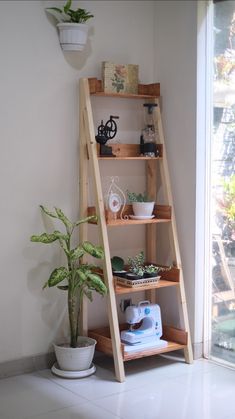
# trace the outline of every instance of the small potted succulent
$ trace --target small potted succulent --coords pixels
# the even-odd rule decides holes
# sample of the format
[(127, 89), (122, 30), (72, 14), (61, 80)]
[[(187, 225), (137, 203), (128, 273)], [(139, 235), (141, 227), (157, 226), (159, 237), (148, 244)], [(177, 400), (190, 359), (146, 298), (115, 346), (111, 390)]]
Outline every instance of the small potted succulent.
[(129, 192), (131, 191), (127, 190), (127, 194), (128, 200), (132, 205), (133, 212), (135, 217), (142, 218), (151, 218), (152, 216), (153, 211), (155, 202), (148, 197), (146, 193), (142, 194), (142, 193)]
[(89, 26), (85, 23), (90, 19), (94, 17), (91, 13), (86, 10), (82, 8), (78, 8), (75, 10), (71, 9), (72, 0), (68, 0), (63, 8), (53, 7), (46, 8), (45, 10), (56, 18), (57, 22), (57, 27), (59, 31), (60, 41), (61, 46), (63, 50), (74, 50), (79, 51), (83, 50), (87, 40)]
[(129, 267), (128, 272), (126, 276), (127, 277), (130, 279), (140, 279), (144, 277), (145, 268), (144, 267), (144, 253), (142, 250), (140, 253), (133, 257), (128, 257), (128, 258), (127, 262)]
[(60, 231), (56, 230), (51, 233), (43, 233), (39, 235), (32, 235), (30, 241), (49, 245), (57, 241), (65, 254), (66, 262), (63, 266), (57, 267), (51, 272), (48, 280), (44, 284), (43, 289), (47, 287), (55, 287), (63, 292), (67, 292), (67, 301), (70, 337), (68, 342), (54, 345), (57, 360), (60, 371), (64, 373), (63, 377), (70, 378), (70, 371), (88, 371), (90, 368), (94, 353), (96, 341), (79, 333), (81, 306), (84, 295), (92, 301), (92, 291), (95, 291), (103, 296), (107, 293), (107, 289), (101, 277), (96, 272), (96, 266), (83, 262), (83, 258), (87, 254), (95, 258), (102, 259), (104, 256), (103, 248), (95, 245), (87, 241), (82, 242), (73, 248), (72, 245), (72, 235), (81, 224), (98, 218), (95, 216), (90, 216), (79, 220), (75, 222), (70, 221), (64, 214), (61, 209), (57, 208), (51, 211), (41, 205), (40, 207), (43, 213), (63, 224), (64, 231)]
[(125, 278), (133, 280), (141, 279), (146, 278), (156, 278), (160, 272), (166, 271), (171, 269), (171, 267), (163, 267), (152, 264), (146, 264), (145, 259), (144, 252), (142, 251), (133, 257), (128, 257), (127, 262), (127, 267), (124, 266), (124, 260), (118, 256), (113, 256), (111, 260), (112, 267), (114, 275)]

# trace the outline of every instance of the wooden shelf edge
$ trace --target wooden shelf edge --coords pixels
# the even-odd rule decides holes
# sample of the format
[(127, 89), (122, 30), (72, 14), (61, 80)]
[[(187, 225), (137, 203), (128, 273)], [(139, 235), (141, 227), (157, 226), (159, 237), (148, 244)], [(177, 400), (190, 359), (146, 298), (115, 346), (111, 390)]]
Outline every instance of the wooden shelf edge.
[(131, 353), (124, 352), (124, 356), (123, 360), (126, 361), (155, 355), (164, 353), (171, 352), (181, 349), (183, 349), (187, 346), (185, 345), (178, 344), (174, 342), (168, 341), (168, 343), (166, 347), (162, 348), (154, 348), (146, 350), (143, 350), (139, 352)]
[(120, 160), (124, 161), (127, 160), (131, 160), (146, 161), (152, 160), (150, 161), (157, 160), (161, 160), (164, 158), (160, 157), (147, 157), (143, 156), (131, 157), (108, 157), (98, 156), (98, 159), (101, 160)]
[[(168, 343), (166, 347), (162, 348), (150, 348), (133, 353), (129, 353), (125, 352), (125, 345), (121, 342), (121, 349), (123, 360), (126, 361), (159, 354), (178, 350), (186, 348), (187, 344), (188, 334), (183, 330), (174, 327), (168, 326), (163, 326), (163, 335), (162, 339), (167, 340)], [(97, 341), (96, 350), (104, 353), (110, 356), (113, 356), (112, 344), (109, 327), (104, 327), (88, 331), (88, 336), (96, 340)], [(127, 328), (127, 325), (120, 325), (120, 330)]]
[(91, 95), (98, 96), (114, 97), (119, 98), (147, 99), (152, 99), (160, 97), (160, 83), (142, 84), (138, 84), (138, 94), (120, 93), (110, 93), (104, 92), (103, 88), (103, 84), (102, 80), (97, 80), (99, 79), (92, 77), (94, 78), (88, 78), (89, 87)]
[[(133, 293), (137, 292), (150, 290), (154, 289), (167, 287), (174, 286), (178, 286), (179, 284), (179, 282), (178, 282), (167, 280), (160, 279), (158, 283), (154, 284), (150, 284), (138, 287), (130, 287), (118, 284), (115, 284), (114, 288), (116, 294), (126, 294)], [(115, 275), (114, 277), (114, 284), (115, 282)]]
[(146, 160), (150, 161), (153, 160), (162, 160), (163, 154), (163, 144), (158, 143), (157, 145), (156, 143), (157, 148), (157, 152), (158, 156), (154, 157), (146, 157), (141, 154), (140, 145), (140, 144), (119, 143), (115, 143), (113, 144), (109, 144), (109, 146), (112, 150), (112, 152), (115, 157), (111, 157), (103, 156), (100, 155), (100, 144), (97, 144), (97, 153), (98, 159), (107, 160), (139, 160), (137, 161)]
[[(121, 209), (116, 215), (118, 219), (113, 219), (113, 214), (111, 211), (105, 210), (106, 223), (108, 227), (111, 226), (111, 227), (131, 225), (165, 223), (171, 222), (171, 207), (167, 205), (155, 205), (154, 208), (153, 213), (155, 216), (155, 218), (143, 220), (120, 219)], [(122, 215), (123, 217), (127, 215), (128, 216), (133, 214), (132, 208), (132, 204), (126, 204)], [(94, 206), (88, 207), (87, 212), (87, 216), (96, 215), (96, 210)], [(98, 224), (95, 222), (91, 221), (90, 224)]]

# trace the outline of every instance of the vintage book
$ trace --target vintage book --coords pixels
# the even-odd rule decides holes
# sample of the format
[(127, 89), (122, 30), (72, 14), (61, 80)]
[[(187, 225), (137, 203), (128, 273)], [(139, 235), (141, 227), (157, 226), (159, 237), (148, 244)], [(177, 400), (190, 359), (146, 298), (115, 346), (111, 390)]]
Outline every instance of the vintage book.
[(102, 63), (102, 76), (103, 80), (104, 92), (109, 93), (127, 93), (138, 94), (138, 71), (139, 67), (138, 65), (130, 64), (125, 65), (123, 64), (116, 64), (106, 61)]

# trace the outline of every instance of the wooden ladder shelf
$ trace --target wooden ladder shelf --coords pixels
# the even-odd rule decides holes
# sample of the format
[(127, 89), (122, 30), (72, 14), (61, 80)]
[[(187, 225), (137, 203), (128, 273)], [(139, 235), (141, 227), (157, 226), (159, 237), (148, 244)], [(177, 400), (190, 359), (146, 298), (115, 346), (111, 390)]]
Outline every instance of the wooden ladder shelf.
[[(165, 147), (159, 99), (160, 84), (156, 83), (151, 85), (139, 85), (139, 95), (107, 94), (103, 92), (101, 83), (96, 79), (81, 78), (79, 86), (79, 123), (80, 133), (79, 172), (80, 194), (80, 216), (85, 217), (89, 214), (98, 214), (98, 226), (105, 254), (103, 265), (104, 280), (108, 288), (108, 294), (107, 298), (109, 326), (88, 331), (86, 303), (83, 308), (83, 331), (97, 340), (97, 350), (109, 355), (113, 356), (116, 376), (117, 380), (121, 382), (125, 380), (124, 362), (129, 360), (172, 351), (183, 349), (186, 363), (191, 363), (193, 359), (182, 269), (173, 204)], [(139, 156), (139, 144), (113, 144), (112, 148), (116, 157), (99, 157), (99, 149), (95, 137), (91, 99), (92, 95), (116, 98), (146, 99), (158, 105), (154, 109), (154, 123), (159, 134), (158, 157), (153, 158)], [(111, 259), (111, 253), (108, 235), (108, 228), (144, 224), (146, 229), (146, 256), (148, 261), (156, 261), (156, 228), (159, 223), (168, 225), (169, 235), (169, 243), (174, 263), (172, 268), (168, 271), (164, 271), (158, 283), (143, 286), (139, 288), (130, 288), (117, 284), (112, 272)], [(155, 303), (157, 289), (171, 287), (177, 294), (178, 308), (180, 320), (180, 328), (163, 325), (163, 339), (167, 340), (167, 346), (163, 348), (148, 349), (133, 353), (125, 352), (125, 346), (120, 339), (120, 332), (125, 326), (119, 324), (116, 296), (135, 293), (141, 291), (146, 291), (148, 299)], [(115, 219), (109, 219), (104, 203), (99, 165), (106, 159), (119, 160), (133, 160), (145, 160), (146, 170), (147, 192), (156, 201), (156, 186), (155, 181), (157, 174), (157, 165), (160, 164), (160, 172), (165, 201), (168, 205), (155, 205), (154, 212), (155, 218), (149, 220)], [(88, 172), (89, 164), (92, 170), (96, 206), (88, 208)], [(80, 240), (87, 240), (88, 228), (87, 224), (81, 224)], [(127, 205), (125, 209), (126, 213), (130, 215), (131, 207)]]

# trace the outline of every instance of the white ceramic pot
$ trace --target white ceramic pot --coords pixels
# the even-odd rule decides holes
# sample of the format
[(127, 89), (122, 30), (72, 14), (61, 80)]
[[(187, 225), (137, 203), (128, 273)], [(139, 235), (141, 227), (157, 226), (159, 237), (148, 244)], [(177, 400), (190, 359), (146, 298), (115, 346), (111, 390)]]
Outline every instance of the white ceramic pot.
[(133, 202), (132, 205), (133, 211), (135, 216), (151, 216), (154, 208), (154, 202)]
[(91, 365), (94, 356), (95, 346), (97, 342), (93, 338), (78, 336), (78, 345), (88, 344), (88, 346), (72, 348), (67, 344), (58, 345), (54, 344), (54, 346), (57, 362), (61, 370), (66, 371), (81, 371), (89, 369)]
[(70, 51), (74, 50), (79, 51), (83, 50), (85, 45), (87, 41), (88, 31), (88, 25), (84, 23), (78, 24), (80, 23), (58, 23), (57, 26), (59, 30), (59, 33), (60, 43), (63, 50), (70, 50)]

